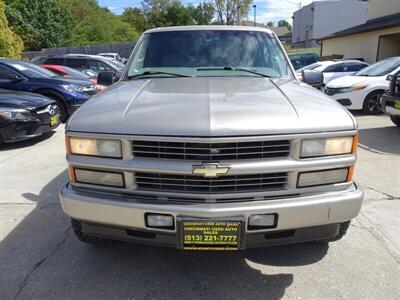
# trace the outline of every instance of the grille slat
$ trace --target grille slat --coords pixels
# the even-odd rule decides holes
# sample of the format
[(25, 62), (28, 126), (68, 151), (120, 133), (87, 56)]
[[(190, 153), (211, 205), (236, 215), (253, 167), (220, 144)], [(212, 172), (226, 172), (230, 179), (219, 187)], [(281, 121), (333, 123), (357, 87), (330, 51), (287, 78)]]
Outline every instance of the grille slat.
[(276, 190), (280, 190), (285, 189), (287, 182), (287, 173), (279, 173), (227, 176), (228, 175), (211, 178), (207, 178), (199, 176), (189, 175), (159, 174), (149, 173), (135, 173), (135, 181), (138, 189), (145, 190), (160, 191), (187, 192), (218, 193), (241, 192), (256, 192)]
[(272, 141), (266, 141), (227, 143), (194, 143), (178, 142), (150, 141), (136, 140), (132, 142), (132, 150), (135, 157), (159, 158), (168, 159), (191, 160), (213, 161), (228, 160), (255, 159), (285, 157), (289, 156), (290, 146), (290, 140)]

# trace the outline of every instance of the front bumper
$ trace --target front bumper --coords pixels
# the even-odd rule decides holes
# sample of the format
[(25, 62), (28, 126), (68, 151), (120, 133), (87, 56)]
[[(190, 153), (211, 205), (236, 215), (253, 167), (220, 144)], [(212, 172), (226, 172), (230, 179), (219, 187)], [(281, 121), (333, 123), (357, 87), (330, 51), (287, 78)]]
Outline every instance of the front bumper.
[(348, 109), (353, 110), (358, 110), (362, 109), (364, 101), (368, 93), (364, 90), (357, 91), (355, 92), (343, 93), (339, 93), (332, 95), (327, 94), (324, 89), (323, 91), (324, 93), (343, 105)]
[[(266, 245), (290, 243), (331, 237), (337, 234), (339, 224), (356, 217), (360, 210), (362, 203), (363, 193), (355, 184), (344, 191), (327, 193), (315, 195), (299, 196), (273, 200), (225, 203), (211, 203), (177, 204), (164, 202), (156, 203), (135, 199), (129, 196), (116, 195), (75, 190), (68, 184), (60, 190), (60, 200), (64, 212), (72, 218), (82, 221), (84, 231), (90, 235), (119, 239), (152, 244), (159, 244), (167, 246), (174, 246), (178, 245), (177, 225), (174, 230), (166, 230), (147, 228), (145, 221), (145, 213), (157, 213), (173, 215), (175, 219), (181, 217), (192, 217), (209, 219), (242, 217), (246, 221), (250, 215), (274, 213), (278, 215), (278, 221), (276, 227), (272, 229), (256, 230), (245, 230), (246, 240), (246, 247), (262, 246)], [(266, 237), (275, 232), (279, 238), (279, 233), (284, 233), (282, 239), (278, 238), (271, 240)]]
[(400, 116), (400, 96), (393, 96), (386, 94), (384, 94), (381, 99), (381, 105), (382, 109), (387, 115), (392, 116)]
[(29, 139), (41, 136), (45, 133), (53, 130), (59, 126), (59, 122), (53, 126), (50, 126), (50, 124), (45, 124), (41, 121), (18, 121), (14, 122), (11, 122), (6, 126), (0, 129), (0, 134), (4, 141), (4, 142), (8, 143), (26, 140)]

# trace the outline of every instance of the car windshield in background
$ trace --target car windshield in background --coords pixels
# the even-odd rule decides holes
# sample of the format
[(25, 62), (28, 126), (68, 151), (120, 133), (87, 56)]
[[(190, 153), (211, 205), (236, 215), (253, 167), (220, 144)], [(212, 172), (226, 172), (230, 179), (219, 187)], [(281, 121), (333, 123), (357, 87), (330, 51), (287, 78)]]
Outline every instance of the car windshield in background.
[[(239, 70), (239, 68), (246, 69), (257, 72), (269, 77), (292, 77), (291, 70), (278, 41), (271, 35), (266, 32), (258, 31), (222, 30), (195, 30), (191, 31), (170, 31), (150, 33), (145, 35), (136, 52), (128, 71), (128, 78), (139, 78), (136, 75), (148, 72), (162, 71), (192, 76), (261, 76), (256, 74)], [(161, 75), (156, 76), (173, 76), (167, 74)]]
[(391, 59), (386, 59), (369, 66), (361, 70), (354, 74), (356, 76), (383, 76), (388, 74), (400, 67), (400, 58), (389, 58)]
[(66, 76), (68, 77), (72, 77), (80, 79), (89, 79), (92, 77), (87, 74), (76, 70), (68, 67), (65, 67), (64, 70), (70, 74)]
[(318, 63), (315, 63), (304, 67), (297, 70), (296, 71), (296, 72), (300, 72), (304, 70), (313, 70), (321, 66), (322, 66), (322, 65)]
[(10, 66), (16, 69), (25, 76), (31, 78), (52, 78), (57, 77), (59, 76), (55, 73), (34, 64), (22, 62), (18, 61), (19, 62), (13, 62), (9, 63)]
[(124, 69), (125, 65), (124, 65), (118, 61), (114, 59), (108, 59), (108, 63), (112, 65), (113, 67), (114, 68), (118, 70), (118, 71), (122, 71)]

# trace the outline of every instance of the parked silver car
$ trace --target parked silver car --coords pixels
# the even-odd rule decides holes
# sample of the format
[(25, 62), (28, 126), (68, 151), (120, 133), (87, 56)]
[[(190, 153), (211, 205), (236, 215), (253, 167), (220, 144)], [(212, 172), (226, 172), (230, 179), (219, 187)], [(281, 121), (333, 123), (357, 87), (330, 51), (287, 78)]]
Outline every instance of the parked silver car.
[[(273, 32), (262, 28), (227, 26), (191, 26), (147, 30), (137, 44), (121, 79), (82, 107), (72, 116), (66, 128), (67, 157), (70, 179), (60, 192), (61, 206), (71, 218), (75, 234), (83, 242), (103, 242), (106, 238), (169, 246), (191, 250), (234, 250), (260, 246), (319, 240), (325, 242), (337, 240), (345, 234), (350, 222), (360, 211), (363, 194), (352, 180), (356, 159), (357, 123), (346, 109), (317, 90), (295, 79), (294, 71), (278, 39)], [(112, 73), (99, 73), (99, 83), (112, 83)], [(316, 83), (317, 79), (305, 72), (305, 82)]]

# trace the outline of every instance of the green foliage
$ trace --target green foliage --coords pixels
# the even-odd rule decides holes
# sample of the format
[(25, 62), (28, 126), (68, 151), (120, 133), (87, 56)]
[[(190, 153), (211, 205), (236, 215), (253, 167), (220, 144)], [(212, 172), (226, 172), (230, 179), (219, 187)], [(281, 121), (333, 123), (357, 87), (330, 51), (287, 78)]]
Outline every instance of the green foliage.
[(5, 6), (4, 1), (0, 0), (0, 57), (15, 58), (19, 58), (23, 49), (23, 43), (21, 38), (14, 32), (12, 30), (8, 25), (7, 19), (5, 15)]
[(278, 27), (286, 27), (290, 32), (292, 29), (292, 27), (288, 21), (284, 20), (280, 20), (279, 22), (278, 20)]
[(274, 27), (274, 22), (270, 21), (266, 24), (268, 27)]
[(122, 20), (127, 23), (134, 27), (139, 33), (141, 33), (146, 30), (149, 26), (142, 12), (139, 8), (126, 8), (123, 13), (122, 16)]
[(38, 50), (42, 48), (46, 48), (57, 47), (65, 45), (69, 39), (71, 31), (71, 15), (69, 9), (62, 1), (52, 0), (16, 0), (7, 2), (6, 13), (7, 18), (10, 24), (21, 37), (27, 49), (32, 50)]
[(194, 22), (198, 25), (207, 25), (211, 24), (213, 18), (215, 13), (215, 8), (213, 4), (211, 3), (203, 2), (201, 3), (200, 3), (195, 7), (191, 5), (188, 7), (191, 12)]
[[(220, 24), (232, 25), (235, 24), (235, 20), (237, 13), (237, 5), (238, 1), (236, 0), (214, 0), (215, 2), (215, 8), (217, 15), (217, 23)], [(243, 0), (239, 3), (241, 3), (240, 10), (240, 14), (242, 18), (247, 16), (250, 8), (251, 3), (252, 5), (253, 0)]]
[(100, 44), (105, 43), (128, 42), (136, 41), (138, 39), (139, 35), (135, 28), (131, 26), (120, 17), (115, 15), (105, 8), (101, 8), (95, 0), (69, 0), (68, 2), (73, 18), (73, 28), (69, 44), (74, 45)]

